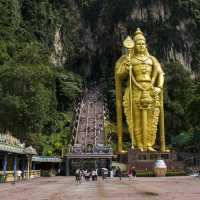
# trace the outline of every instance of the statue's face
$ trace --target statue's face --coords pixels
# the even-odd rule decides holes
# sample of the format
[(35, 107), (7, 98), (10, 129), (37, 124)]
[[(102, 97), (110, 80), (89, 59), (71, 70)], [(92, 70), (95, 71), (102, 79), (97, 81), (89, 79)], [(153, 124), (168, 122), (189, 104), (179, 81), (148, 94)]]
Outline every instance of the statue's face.
[(146, 51), (146, 42), (143, 40), (137, 40), (135, 43), (135, 51), (138, 53), (145, 53)]

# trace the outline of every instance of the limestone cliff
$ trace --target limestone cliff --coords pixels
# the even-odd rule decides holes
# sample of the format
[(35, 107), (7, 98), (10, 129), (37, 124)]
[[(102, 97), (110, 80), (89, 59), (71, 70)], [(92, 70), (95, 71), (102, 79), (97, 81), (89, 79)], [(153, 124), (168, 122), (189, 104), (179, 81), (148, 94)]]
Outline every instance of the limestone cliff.
[(199, 24), (198, 15), (200, 12), (200, 3), (197, 1), (183, 1), (161, 0), (153, 1), (137, 0), (133, 1), (129, 0), (125, 1), (121, 0), (110, 1), (102, 0), (85, 0), (80, 1), (76, 1), (76, 7), (81, 19), (80, 23), (82, 30), (81, 41), (84, 55), (86, 54), (87, 61), (91, 68), (89, 71), (93, 74), (94, 71), (98, 71), (100, 76), (111, 72), (113, 68), (115, 59), (123, 52), (121, 45), (124, 38), (129, 34), (131, 35), (135, 31), (136, 27), (141, 27), (144, 31), (148, 38), (149, 47), (151, 52), (164, 62), (172, 60), (179, 61), (186, 70), (198, 73), (200, 68), (193, 56), (198, 56), (199, 41), (197, 41)]
[[(200, 55), (199, 51), (200, 47), (199, 33), (200, 27), (200, 4), (198, 0), (180, 0), (176, 1), (170, 0), (125, 0), (55, 0), (57, 1), (47, 0), (40, 1), (34, 0), (4, 0), (0, 2), (0, 10), (2, 14), (0, 18), (2, 22), (0, 26), (1, 45), (0, 46), (0, 64), (11, 61), (16, 62), (37, 62), (47, 62), (57, 66), (64, 66), (89, 78), (100, 78), (110, 76), (113, 72), (114, 63), (124, 50), (122, 47), (122, 41), (128, 34), (131, 35), (135, 31), (136, 27), (140, 27), (146, 34), (150, 51), (154, 55), (164, 62), (172, 60), (177, 60), (182, 64), (184, 68), (198, 75), (200, 70)], [(22, 54), (20, 49), (24, 49), (25, 45), (28, 49), (33, 49), (32, 54), (39, 59), (30, 59), (30, 54), (25, 55), (27, 51), (26, 49)]]

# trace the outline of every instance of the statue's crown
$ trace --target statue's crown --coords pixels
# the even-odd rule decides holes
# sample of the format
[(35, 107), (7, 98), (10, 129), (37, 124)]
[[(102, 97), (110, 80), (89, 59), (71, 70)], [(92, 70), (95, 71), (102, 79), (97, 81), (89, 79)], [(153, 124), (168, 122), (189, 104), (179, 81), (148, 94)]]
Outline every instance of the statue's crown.
[(136, 32), (134, 34), (134, 41), (141, 40), (147, 41), (146, 40), (143, 33), (140, 29), (141, 28), (137, 28)]

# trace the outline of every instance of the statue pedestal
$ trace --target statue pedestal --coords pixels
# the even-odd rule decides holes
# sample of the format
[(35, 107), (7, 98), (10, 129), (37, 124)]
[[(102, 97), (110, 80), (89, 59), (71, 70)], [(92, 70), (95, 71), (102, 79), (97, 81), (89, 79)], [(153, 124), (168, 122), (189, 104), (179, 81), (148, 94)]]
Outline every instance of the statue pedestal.
[(174, 169), (179, 170), (183, 170), (183, 164), (181, 161), (177, 161), (177, 156), (176, 152), (163, 152), (165, 153), (159, 152), (142, 152), (137, 150), (129, 149), (128, 152), (128, 165), (131, 166), (135, 166), (136, 170), (154, 170), (154, 165), (156, 160), (161, 159), (163, 159), (165, 162), (167, 166), (167, 169), (174, 170)]

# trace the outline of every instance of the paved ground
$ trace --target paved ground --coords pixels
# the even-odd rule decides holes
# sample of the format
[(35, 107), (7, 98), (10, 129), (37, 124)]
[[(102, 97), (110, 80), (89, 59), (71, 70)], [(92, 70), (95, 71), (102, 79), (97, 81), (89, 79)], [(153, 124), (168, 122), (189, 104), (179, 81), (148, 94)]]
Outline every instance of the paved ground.
[(147, 178), (139, 178), (134, 182), (129, 182), (127, 178), (122, 179), (122, 182), (116, 178), (112, 180), (108, 179), (104, 181), (100, 179), (96, 182), (84, 182), (80, 185), (76, 185), (73, 177), (55, 177), (51, 178), (39, 178), (28, 182), (13, 184), (0, 184), (0, 200), (148, 200), (200, 200), (200, 179), (195, 177), (183, 177)]

